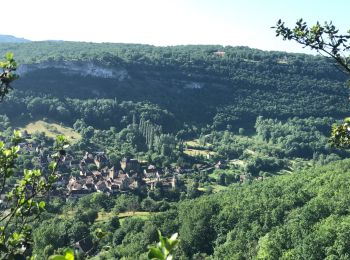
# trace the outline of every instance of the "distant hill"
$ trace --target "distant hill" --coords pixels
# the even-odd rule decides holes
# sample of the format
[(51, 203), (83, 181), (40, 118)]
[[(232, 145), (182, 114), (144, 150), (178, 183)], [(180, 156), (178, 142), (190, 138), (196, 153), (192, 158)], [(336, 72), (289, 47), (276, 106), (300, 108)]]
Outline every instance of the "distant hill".
[(30, 40), (22, 38), (18, 38), (14, 36), (10, 35), (0, 35), (0, 43), (19, 43), (30, 42)]
[[(121, 101), (143, 102), (148, 101), (171, 113), (181, 122), (203, 125), (209, 124), (219, 130), (239, 127), (252, 128), (258, 116), (283, 119), (294, 117), (323, 117), (344, 118), (350, 110), (349, 93), (346, 83), (347, 76), (332, 65), (330, 60), (320, 56), (279, 52), (268, 52), (250, 48), (212, 45), (157, 47), (151, 45), (71, 42), (53, 42), (45, 41), (19, 44), (9, 43), (0, 44), (0, 56), (9, 51), (14, 53), (16, 60), (21, 66), (18, 72), (22, 78), (12, 85), (24, 94), (27, 99), (46, 96), (58, 100), (56, 106), (72, 111), (67, 98), (80, 99), (105, 99)], [(50, 113), (48, 109), (39, 109), (35, 112), (47, 118)], [(107, 128), (120, 122), (106, 123), (102, 122)], [(70, 117), (73, 123), (78, 118)], [(101, 114), (94, 121), (101, 119)], [(103, 107), (98, 111), (106, 111)]]

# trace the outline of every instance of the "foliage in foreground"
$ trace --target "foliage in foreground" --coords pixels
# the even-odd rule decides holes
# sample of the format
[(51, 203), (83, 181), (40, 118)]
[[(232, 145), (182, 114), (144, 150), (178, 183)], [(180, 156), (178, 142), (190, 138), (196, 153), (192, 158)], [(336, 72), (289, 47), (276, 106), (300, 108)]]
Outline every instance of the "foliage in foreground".
[[(350, 75), (350, 46), (348, 42), (350, 39), (350, 30), (345, 34), (340, 34), (338, 29), (330, 22), (323, 25), (318, 23), (310, 27), (301, 19), (296, 22), (296, 26), (292, 29), (284, 25), (286, 24), (280, 20), (277, 23), (276, 27), (271, 27), (276, 30), (276, 36), (281, 36), (285, 40), (293, 40), (305, 47), (308, 47), (316, 51), (321, 54), (331, 58), (336, 62), (335, 65), (337, 66), (347, 74)], [(330, 140), (333, 145), (340, 147), (348, 148), (350, 145), (350, 134), (349, 119), (348, 117), (342, 125), (333, 125)]]
[[(17, 176), (18, 170), (16, 160), (18, 157), (20, 149), (18, 145), (21, 140), (21, 136), (19, 132), (15, 131), (11, 145), (7, 146), (4, 142), (0, 141), (0, 195), (3, 200), (1, 201), (0, 218), (0, 257), (5, 259), (15, 257), (19, 255), (26, 255), (31, 250), (32, 236), (32, 228), (31, 224), (39, 218), (41, 214), (45, 209), (45, 195), (50, 191), (53, 184), (56, 180), (56, 168), (65, 152), (67, 145), (65, 138), (62, 135), (57, 137), (54, 150), (55, 152), (52, 156), (52, 161), (49, 166), (49, 171), (45, 177), (40, 169), (28, 170), (24, 168), (23, 175)], [(15, 184), (10, 182), (15, 176)]]
[(8, 94), (11, 88), (10, 83), (18, 78), (18, 77), (14, 72), (17, 68), (17, 64), (14, 59), (13, 57), (13, 53), (6, 53), (4, 61), (0, 61), (0, 68), (2, 69), (2, 73), (0, 75), (0, 102), (3, 101), (4, 97)]
[(176, 247), (179, 241), (177, 238), (178, 237), (178, 233), (173, 234), (170, 238), (163, 237), (160, 231), (158, 229), (158, 233), (160, 242), (155, 246), (150, 246), (148, 256), (149, 259), (156, 260), (171, 260), (173, 259), (172, 252)]
[[(177, 245), (179, 241), (177, 233), (173, 234), (170, 238), (163, 237), (160, 231), (158, 229), (159, 240), (161, 241), (154, 246), (149, 246), (148, 259), (153, 260), (172, 260), (173, 258), (172, 252), (173, 252)], [(73, 260), (75, 259), (74, 252), (72, 249), (67, 249), (64, 254), (65, 255), (53, 255), (49, 257), (49, 260)]]

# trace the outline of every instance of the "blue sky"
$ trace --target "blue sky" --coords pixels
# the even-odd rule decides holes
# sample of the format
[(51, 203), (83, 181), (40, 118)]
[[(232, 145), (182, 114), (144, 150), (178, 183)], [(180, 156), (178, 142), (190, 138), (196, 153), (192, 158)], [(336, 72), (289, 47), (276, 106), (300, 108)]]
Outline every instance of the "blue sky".
[(280, 19), (284, 20), (291, 27), (297, 19), (302, 18), (311, 23), (327, 21), (332, 21), (342, 32), (346, 32), (350, 27), (350, 21), (348, 13), (350, 9), (350, 0), (335, 0), (331, 1), (315, 0), (196, 0), (14, 0), (8, 1), (0, 0), (10, 7), (1, 16), (1, 21), (12, 21), (7, 25), (3, 23), (0, 34), (9, 34), (33, 40), (63, 40), (97, 42), (110, 42), (141, 43), (157, 45), (204, 44), (214, 44), (251, 47), (266, 50), (277, 50), (293, 52), (306, 52), (299, 45), (277, 39), (271, 27)]

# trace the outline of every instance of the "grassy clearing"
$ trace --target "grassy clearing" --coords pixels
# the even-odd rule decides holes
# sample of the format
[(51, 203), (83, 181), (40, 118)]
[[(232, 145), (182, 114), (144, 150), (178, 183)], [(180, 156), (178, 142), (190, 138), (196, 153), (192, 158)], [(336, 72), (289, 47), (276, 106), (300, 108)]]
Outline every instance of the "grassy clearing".
[(234, 160), (230, 160), (228, 164), (233, 165), (235, 165), (243, 167), (246, 165), (246, 162), (242, 160), (238, 159), (232, 159)]
[(223, 191), (228, 189), (228, 187), (226, 186), (224, 186), (216, 184), (217, 185), (212, 185), (213, 191), (213, 193), (215, 193)]
[(147, 218), (152, 214), (149, 212), (136, 211), (134, 212), (127, 212), (119, 213), (118, 217), (120, 218), (133, 217), (142, 217)]
[(183, 151), (185, 152), (184, 153), (190, 156), (200, 156), (204, 155), (202, 156), (214, 155), (215, 153), (215, 152), (207, 150), (201, 150), (191, 149), (187, 149)]
[(59, 215), (60, 220), (61, 219), (66, 219), (64, 220), (71, 219), (74, 217), (75, 211), (71, 210), (67, 211), (65, 211), (65, 212)]
[(113, 212), (103, 212), (103, 211), (98, 213), (98, 217), (96, 220), (96, 222), (103, 222), (107, 221), (113, 217), (114, 216), (118, 216), (121, 224), (125, 221), (125, 219), (130, 217), (133, 218), (140, 218), (146, 220), (148, 219), (151, 214), (150, 212), (143, 212), (139, 211), (131, 212), (127, 212), (119, 213), (118, 215)]
[(245, 152), (251, 155), (255, 155), (258, 154), (254, 151), (250, 149), (246, 149), (245, 151), (247, 151)]
[[(198, 139), (194, 139), (189, 141), (184, 142), (185, 145), (189, 147), (191, 147), (184, 150), (184, 153), (190, 156), (194, 156), (192, 157), (199, 156), (203, 156), (207, 157), (213, 155), (215, 155), (215, 152), (206, 149), (202, 149), (204, 148), (203, 146), (199, 144), (199, 140)], [(207, 147), (211, 146), (211, 144), (207, 143), (206, 146)]]
[(97, 222), (103, 222), (107, 221), (113, 217), (113, 216), (117, 216), (118, 215), (113, 212), (108, 212), (100, 211), (99, 213), (98, 211), (98, 216), (96, 220), (94, 221)]
[(199, 147), (200, 146), (199, 141), (198, 139), (193, 139), (195, 140), (192, 140), (184, 142), (184, 144), (192, 147)]
[(80, 140), (81, 139), (81, 135), (73, 130), (72, 128), (64, 126), (54, 123), (48, 123), (44, 121), (41, 120), (27, 124), (25, 127), (20, 128), (21, 131), (25, 130), (30, 134), (32, 134), (38, 132), (40, 133), (43, 132), (49, 137), (54, 138), (58, 135), (62, 135), (66, 136), (68, 140), (72, 143), (74, 143)]
[(190, 147), (197, 148), (195, 147), (201, 148), (206, 147), (210, 147), (213, 145), (209, 143), (204, 143), (206, 144), (202, 145), (199, 143), (199, 139), (195, 139), (188, 141), (184, 142), (184, 144)]
[[(110, 212), (100, 211), (96, 220), (95, 221), (96, 223), (101, 222), (105, 222), (111, 219), (112, 217), (117, 216), (119, 217), (119, 220), (121, 224), (125, 221), (125, 219), (130, 217), (133, 218), (140, 218), (146, 220), (150, 217), (151, 214), (155, 214), (156, 213), (146, 212), (137, 211), (133, 212), (125, 212), (117, 214), (113, 212)], [(71, 219), (75, 216), (76, 212), (73, 210), (64, 213), (59, 216), (62, 219)]]
[(135, 211), (137, 212), (127, 212), (121, 213), (118, 215), (120, 223), (123, 224), (123, 223), (125, 220), (125, 219), (130, 217), (133, 218), (139, 218), (145, 220), (146, 220), (150, 217), (151, 213), (149, 212), (139, 212)]
[[(217, 184), (212, 184), (214, 185), (210, 185), (212, 189), (212, 192), (215, 193), (226, 190), (229, 188), (226, 186), (219, 185)], [(198, 188), (198, 190), (204, 192), (208, 190), (208, 187), (202, 187)]]

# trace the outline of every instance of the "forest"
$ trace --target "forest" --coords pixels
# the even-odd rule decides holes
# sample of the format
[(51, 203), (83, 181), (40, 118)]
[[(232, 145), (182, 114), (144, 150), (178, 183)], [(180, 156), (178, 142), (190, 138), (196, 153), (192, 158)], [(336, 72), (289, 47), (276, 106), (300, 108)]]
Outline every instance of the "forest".
[[(17, 70), (19, 77), (12, 84), (13, 88), (0, 104), (0, 140), (10, 144), (14, 130), (22, 131), (22, 137), (13, 176), (6, 179), (6, 190), (16, 186), (16, 180), (26, 174), (23, 169), (40, 170), (49, 181), (50, 154), (56, 152), (63, 158), (53, 169), (58, 173), (51, 192), (42, 197), (47, 209), (40, 214), (40, 219), (30, 222), (33, 240), (25, 255), (45, 259), (54, 254), (63, 254), (67, 248), (74, 248), (77, 259), (148, 259), (148, 245), (154, 245), (158, 239), (158, 230), (167, 237), (179, 232), (180, 243), (174, 252), (174, 259), (348, 259), (350, 255), (348, 195), (350, 167), (349, 150), (336, 148), (329, 141), (332, 125), (340, 122), (349, 112), (347, 76), (335, 67), (331, 59), (320, 56), (263, 51), (244, 47), (194, 45), (190, 46), (158, 47), (148, 45), (69, 42), (26, 42), (22, 43), (0, 43), (0, 53), (12, 52), (19, 66)], [(63, 149), (54, 148), (60, 143), (51, 138), (51, 133), (60, 134), (61, 129), (69, 130), (70, 145)], [(117, 191), (99, 186), (119, 180), (120, 176), (131, 179), (127, 187), (120, 185)], [(88, 189), (88, 180), (95, 180), (95, 187)]]

